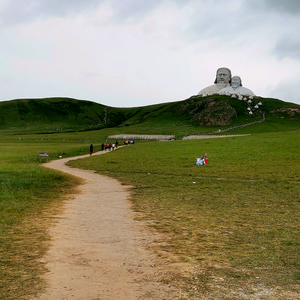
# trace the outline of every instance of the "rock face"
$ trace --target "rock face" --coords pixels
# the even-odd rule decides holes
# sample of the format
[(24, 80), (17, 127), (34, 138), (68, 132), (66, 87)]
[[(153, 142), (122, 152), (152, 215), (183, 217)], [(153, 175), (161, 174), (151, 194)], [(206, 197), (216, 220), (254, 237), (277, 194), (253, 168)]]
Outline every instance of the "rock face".
[(291, 120), (298, 120), (300, 116), (300, 110), (299, 108), (295, 108), (285, 107), (283, 108), (275, 109), (270, 112), (278, 118), (283, 118), (288, 115), (289, 116)]
[(200, 101), (196, 106), (189, 114), (192, 114), (194, 119), (198, 122), (200, 126), (225, 126), (230, 124), (233, 120), (237, 119), (237, 114), (234, 108), (233, 108), (225, 101), (217, 101), (213, 98)]

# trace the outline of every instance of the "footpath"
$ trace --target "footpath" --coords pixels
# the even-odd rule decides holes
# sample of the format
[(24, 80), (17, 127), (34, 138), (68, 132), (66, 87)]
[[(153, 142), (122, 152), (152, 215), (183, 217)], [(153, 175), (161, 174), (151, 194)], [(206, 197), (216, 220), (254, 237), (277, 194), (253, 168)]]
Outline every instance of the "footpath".
[[(72, 299), (89, 300), (99, 299), (104, 300), (163, 299), (177, 299), (178, 291), (171, 286), (161, 283), (158, 275), (168, 271), (165, 266), (157, 262), (154, 254), (149, 250), (154, 239), (159, 238), (144, 228), (142, 222), (134, 220), (135, 214), (131, 209), (129, 188), (120, 184), (117, 180), (97, 174), (93, 171), (71, 168), (65, 165), (67, 161), (90, 156), (85, 155), (77, 157), (57, 160), (45, 164), (43, 166), (82, 178), (84, 182), (79, 188), (79, 193), (72, 196), (70, 200), (65, 201), (63, 214), (59, 216), (55, 225), (49, 228), (52, 242), (49, 250), (43, 260), (49, 270), (44, 277), (48, 285), (45, 293), (35, 300), (68, 300)], [(94, 155), (104, 154), (106, 152), (99, 152)]]

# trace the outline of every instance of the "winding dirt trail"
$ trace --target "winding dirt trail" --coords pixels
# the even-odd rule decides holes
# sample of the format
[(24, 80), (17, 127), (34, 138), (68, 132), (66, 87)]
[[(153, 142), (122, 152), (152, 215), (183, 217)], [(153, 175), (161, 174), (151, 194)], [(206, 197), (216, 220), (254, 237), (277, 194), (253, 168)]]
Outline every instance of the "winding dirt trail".
[[(66, 200), (64, 212), (58, 219), (57, 223), (49, 229), (52, 243), (50, 248), (44, 260), (49, 271), (45, 276), (48, 286), (46, 292), (37, 299), (42, 300), (68, 300), (72, 299), (89, 300), (99, 299), (104, 300), (159, 299), (177, 299), (177, 292), (175, 288), (158, 282), (156, 275), (164, 272), (156, 261), (154, 254), (147, 247), (155, 237), (141, 227), (140, 222), (134, 220), (135, 213), (131, 210), (131, 206), (129, 200), (130, 194), (127, 188), (116, 180), (97, 174), (93, 171), (89, 171), (67, 167), (65, 163), (70, 160), (87, 157), (90, 155), (52, 161), (43, 165), (84, 179), (84, 183), (80, 187), (80, 192), (73, 196), (71, 200)], [(105, 153), (99, 152), (94, 155)]]

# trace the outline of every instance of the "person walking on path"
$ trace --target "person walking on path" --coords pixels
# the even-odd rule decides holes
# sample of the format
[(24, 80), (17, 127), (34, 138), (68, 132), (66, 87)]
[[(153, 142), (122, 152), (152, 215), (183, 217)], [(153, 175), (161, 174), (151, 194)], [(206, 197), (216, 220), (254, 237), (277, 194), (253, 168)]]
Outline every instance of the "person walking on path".
[(92, 143), (90, 146), (90, 157), (93, 153), (93, 148), (94, 148)]

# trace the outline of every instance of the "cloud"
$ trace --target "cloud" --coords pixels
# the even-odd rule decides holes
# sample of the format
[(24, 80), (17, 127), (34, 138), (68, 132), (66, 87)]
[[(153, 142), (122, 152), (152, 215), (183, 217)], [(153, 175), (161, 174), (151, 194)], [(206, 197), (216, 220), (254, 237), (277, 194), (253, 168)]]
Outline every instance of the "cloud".
[(117, 0), (113, 0), (112, 5), (114, 9), (115, 14), (115, 18), (119, 21), (124, 21), (128, 19), (129, 18), (135, 18), (139, 19), (145, 15), (150, 13), (160, 5), (163, 1), (163, 0), (140, 1), (134, 0), (123, 0), (121, 1)]
[[(183, 45), (170, 33), (177, 20), (177, 15), (165, 12), (158, 12), (138, 24), (126, 24), (106, 23), (99, 26), (93, 21), (99, 19), (105, 14), (103, 6), (91, 15), (78, 15), (71, 18), (51, 18), (45, 22), (38, 21), (7, 29), (4, 37), (3, 31), (0, 35), (5, 46), (5, 51), (0, 53), (0, 64), (6, 63), (6, 70), (10, 69), (9, 74), (5, 73), (13, 84), (9, 85), (3, 82), (2, 97), (9, 98), (59, 96), (59, 95), (92, 100), (109, 105), (136, 106), (168, 101), (188, 97), (194, 88), (186, 89), (182, 88), (182, 72), (187, 70), (190, 65), (187, 61), (192, 55), (188, 44)], [(150, 26), (150, 34), (144, 32), (145, 26)], [(13, 96), (4, 96), (4, 89)], [(130, 100), (136, 104), (127, 104)], [(191, 80), (184, 84), (191, 84)], [(154, 22), (157, 26), (151, 27)]]
[(2, 11), (0, 13), (0, 18), (2, 22), (6, 25), (13, 25), (22, 23), (26, 22), (30, 22), (34, 21), (38, 19), (56, 16), (62, 17), (67, 15), (71, 13), (78, 13), (91, 8), (97, 7), (103, 0), (50, 0), (26, 0), (28, 1), (20, 0), (11, 0), (7, 2), (6, 6), (2, 7)]
[(234, 44), (248, 44), (255, 43), (260, 36), (256, 34), (258, 29), (262, 33), (270, 30), (269, 26), (265, 25), (271, 20), (262, 17), (263, 13), (257, 12), (253, 14), (254, 8), (250, 8), (246, 1), (234, 0), (228, 2), (215, 0), (204, 0), (202, 1), (191, 1), (181, 9), (181, 13), (184, 17), (186, 23), (183, 30), (181, 32), (182, 37), (187, 38), (192, 42), (196, 42), (204, 39), (211, 40), (217, 40), (225, 46), (231, 46)]
[(282, 81), (277, 84), (275, 88), (269, 92), (269, 96), (275, 98), (294, 103), (300, 103), (300, 98), (298, 92), (300, 84), (300, 75), (298, 75), (294, 77), (287, 80)]
[[(299, 74), (300, 62), (298, 30), (300, 24), (298, 18), (277, 14), (281, 5), (275, 1), (276, 9), (268, 6), (272, 2), (253, 0), (255, 7), (250, 0), (232, 0), (228, 2), (212, 0), (65, 0), (0, 0), (1, 23), (7, 22), (0, 32), (1, 45), (0, 62), (3, 74), (0, 79), (1, 94), (4, 99), (30, 97), (65, 96), (96, 101), (110, 106), (137, 106), (185, 99), (214, 82), (216, 69), (222, 66), (230, 68), (234, 75), (240, 75), (244, 85), (258, 95), (267, 96), (271, 91), (274, 97), (286, 100), (295, 98), (284, 93), (289, 80)], [(300, 83), (295, 79), (294, 85), (287, 89), (291, 93), (296, 94), (295, 86)]]
[[(130, 19), (139, 20), (143, 17), (150, 14), (162, 4), (170, 2), (166, 0), (125, 0), (119, 1), (121, 0), (112, 0), (112, 6), (115, 12), (115, 16), (118, 21), (124, 21)], [(181, 6), (186, 5), (191, 1), (187, 0), (173, 0), (172, 5), (176, 5)]]
[[(284, 1), (280, 0), (254, 0), (250, 1), (245, 1), (244, 4), (245, 11), (248, 10), (250, 14), (256, 16), (256, 26), (258, 25), (261, 31), (260, 35), (265, 32), (265, 39), (270, 47), (270, 54), (275, 56), (277, 59), (281, 60), (285, 58), (295, 60), (300, 60), (300, 53), (299, 49), (300, 41), (298, 30), (300, 26), (300, 0), (294, 0)], [(265, 31), (268, 30), (267, 34)]]
[[(98, 7), (102, 4), (109, 5), (112, 7), (114, 20), (119, 22), (123, 22), (129, 20), (140, 20), (143, 16), (148, 15), (156, 9), (161, 4), (169, 0), (87, 0), (27, 0), (28, 1), (21, 0), (1, 0), (5, 2), (0, 5), (0, 19), (4, 25), (14, 25), (26, 22), (31, 22), (55, 16), (56, 17), (63, 17), (70, 14), (78, 14)], [(190, 1), (182, 0), (173, 0), (171, 4), (184, 5)]]
[(288, 58), (294, 59), (296, 60), (300, 60), (300, 40), (298, 37), (294, 39), (290, 37), (282, 37), (276, 44), (274, 48), (274, 52), (279, 59)]
[(292, 15), (296, 15), (300, 13), (300, 1), (298, 0), (290, 0), (286, 1), (282, 0), (254, 0), (250, 1), (249, 2), (249, 6), (256, 9), (261, 10), (266, 14), (270, 13), (275, 12), (279, 13), (281, 15), (284, 13)]

